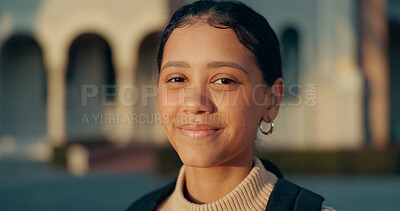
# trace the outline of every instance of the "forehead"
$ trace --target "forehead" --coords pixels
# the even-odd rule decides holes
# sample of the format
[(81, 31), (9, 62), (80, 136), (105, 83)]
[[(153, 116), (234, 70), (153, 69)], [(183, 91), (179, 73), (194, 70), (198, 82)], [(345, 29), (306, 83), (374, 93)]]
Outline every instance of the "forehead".
[(225, 60), (239, 62), (245, 65), (250, 65), (247, 63), (254, 63), (255, 59), (251, 51), (248, 49), (240, 42), (231, 28), (226, 28), (222, 29), (211, 26), (207, 23), (198, 21), (173, 30), (164, 48), (163, 63), (170, 60), (183, 60), (197, 62), (204, 60)]

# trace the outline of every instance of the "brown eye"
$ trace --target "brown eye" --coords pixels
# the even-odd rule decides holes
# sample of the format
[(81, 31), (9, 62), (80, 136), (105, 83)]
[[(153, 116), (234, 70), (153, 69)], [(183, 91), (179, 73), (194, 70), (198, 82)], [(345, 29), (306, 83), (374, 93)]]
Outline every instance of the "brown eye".
[(171, 83), (181, 82), (185, 82), (185, 79), (181, 77), (174, 77), (170, 79), (166, 82), (173, 82)]
[(237, 82), (233, 80), (226, 78), (223, 78), (216, 80), (215, 83), (220, 84), (236, 84)]

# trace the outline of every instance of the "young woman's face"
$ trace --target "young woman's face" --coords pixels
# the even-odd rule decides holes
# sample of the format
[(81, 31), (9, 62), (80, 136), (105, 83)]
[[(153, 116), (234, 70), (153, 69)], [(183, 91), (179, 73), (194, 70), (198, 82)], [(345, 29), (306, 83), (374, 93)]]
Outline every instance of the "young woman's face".
[(170, 142), (179, 155), (184, 164), (199, 167), (209, 167), (222, 164), (230, 160), (253, 152), (253, 145), (259, 122), (265, 113), (269, 89), (267, 89), (261, 73), (251, 52), (239, 42), (232, 29), (219, 29), (202, 22), (196, 22), (173, 31), (165, 45), (159, 78), (158, 101), (161, 114), (163, 118), (163, 127)]

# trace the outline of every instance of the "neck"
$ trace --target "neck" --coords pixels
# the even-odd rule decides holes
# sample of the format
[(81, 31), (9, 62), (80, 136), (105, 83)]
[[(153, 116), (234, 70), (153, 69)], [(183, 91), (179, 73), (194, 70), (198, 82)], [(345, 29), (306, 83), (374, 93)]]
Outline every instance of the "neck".
[(185, 197), (190, 201), (200, 204), (213, 202), (221, 198), (229, 193), (248, 175), (253, 166), (253, 147), (230, 160), (220, 165), (207, 168), (199, 168), (191, 166), (186, 166), (185, 179), (186, 187), (184, 190)]

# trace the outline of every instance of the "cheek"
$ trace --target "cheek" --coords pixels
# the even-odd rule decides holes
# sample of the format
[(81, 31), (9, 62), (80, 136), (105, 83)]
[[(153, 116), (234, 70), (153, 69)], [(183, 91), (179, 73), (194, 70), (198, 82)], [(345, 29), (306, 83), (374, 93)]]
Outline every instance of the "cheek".
[(253, 88), (252, 94), (253, 102), (254, 106), (265, 108), (268, 104), (268, 99), (269, 101), (267, 89), (266, 85), (258, 85)]
[[(260, 88), (245, 87), (234, 91), (235, 92), (230, 92), (224, 96), (220, 98), (219, 102), (221, 102), (221, 106), (225, 107), (228, 109), (237, 110), (241, 110), (243, 114), (246, 113), (247, 115), (250, 113), (255, 113), (254, 109), (260, 109), (257, 107), (262, 107), (266, 103), (262, 104), (262, 102), (264, 98), (264, 93), (262, 89)], [(250, 112), (246, 112), (247, 111), (252, 111)]]
[(176, 100), (179, 98), (178, 92), (169, 90), (167, 86), (165, 85), (160, 85), (158, 89), (158, 104), (161, 111), (161, 107), (170, 107), (177, 106)]
[(229, 121), (230, 121), (228, 125), (232, 125), (232, 130), (239, 130), (238, 132), (242, 131), (246, 134), (252, 133), (256, 131), (258, 126), (258, 120), (262, 117), (265, 107), (265, 103), (263, 103), (265, 95), (265, 92), (261, 87), (256, 89), (252, 88), (245, 88), (241, 90), (238, 90), (227, 95), (225, 99), (221, 101), (221, 110), (224, 110), (229, 116)]
[(164, 87), (164, 89), (160, 87), (158, 91), (158, 105), (162, 119), (162, 123), (164, 127), (166, 127), (172, 123), (172, 120), (177, 109), (177, 101), (174, 100), (175, 96), (174, 93), (172, 93), (166, 89)]

